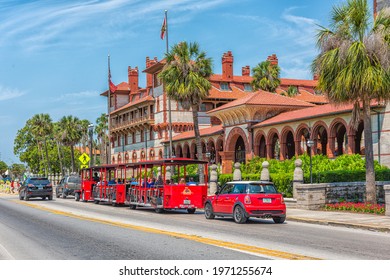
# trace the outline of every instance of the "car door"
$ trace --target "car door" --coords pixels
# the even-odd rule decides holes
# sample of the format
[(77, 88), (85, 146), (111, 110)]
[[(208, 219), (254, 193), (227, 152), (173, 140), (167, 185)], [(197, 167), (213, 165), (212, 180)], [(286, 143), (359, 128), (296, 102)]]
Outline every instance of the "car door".
[(231, 205), (231, 201), (232, 197), (231, 196), (234, 186), (233, 184), (228, 183), (226, 184), (225, 184), (219, 193), (216, 197), (215, 205), (214, 207), (214, 211), (220, 213), (230, 213), (229, 209), (229, 205)]

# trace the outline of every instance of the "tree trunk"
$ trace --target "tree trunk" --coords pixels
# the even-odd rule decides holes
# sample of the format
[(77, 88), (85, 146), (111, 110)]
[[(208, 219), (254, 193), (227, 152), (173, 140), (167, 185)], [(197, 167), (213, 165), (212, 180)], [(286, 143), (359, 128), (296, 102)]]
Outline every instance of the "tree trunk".
[(47, 142), (45, 138), (44, 139), (44, 146), (46, 158), (46, 161), (48, 173), (52, 172), (51, 171), (50, 161), (49, 158), (47, 146)]
[(72, 169), (72, 174), (75, 170), (75, 164), (74, 153), (74, 149), (73, 145), (70, 146), (71, 150), (71, 155)]
[[(198, 160), (203, 160), (202, 145), (199, 128), (198, 115), (198, 105), (192, 105), (192, 110), (194, 127), (194, 131), (197, 149), (197, 156)], [(199, 184), (204, 184), (204, 171), (203, 164), (199, 164), (198, 168), (199, 180)]]
[(61, 154), (60, 150), (59, 141), (56, 141), (57, 148), (59, 161), (60, 165), (60, 169), (62, 176), (65, 176), (63, 167)]
[(365, 151), (366, 171), (366, 202), (375, 204), (377, 203), (376, 194), (375, 175), (374, 166), (373, 145), (372, 134), (371, 121), (370, 104), (370, 100), (363, 100), (363, 110), (364, 132)]

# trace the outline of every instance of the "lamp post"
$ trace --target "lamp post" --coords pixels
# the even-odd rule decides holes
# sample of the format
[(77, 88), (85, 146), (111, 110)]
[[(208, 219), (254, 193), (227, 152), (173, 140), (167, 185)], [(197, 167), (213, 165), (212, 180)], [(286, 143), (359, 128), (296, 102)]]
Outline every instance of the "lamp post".
[(310, 139), (308, 140), (307, 141), (307, 145), (309, 148), (310, 164), (310, 182), (312, 185), (313, 180), (312, 182), (312, 155), (311, 151), (314, 144), (314, 141)]
[(94, 124), (90, 123), (88, 126), (89, 135), (90, 139), (90, 149), (89, 153), (90, 159), (90, 167), (93, 166), (93, 155), (92, 151), (93, 147), (93, 132)]

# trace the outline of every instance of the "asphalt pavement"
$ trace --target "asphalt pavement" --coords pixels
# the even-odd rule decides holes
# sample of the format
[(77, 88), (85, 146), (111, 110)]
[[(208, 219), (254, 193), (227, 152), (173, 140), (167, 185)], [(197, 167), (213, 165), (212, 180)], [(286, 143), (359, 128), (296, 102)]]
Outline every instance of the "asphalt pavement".
[[(286, 220), (289, 221), (303, 222), (308, 223), (325, 225), (336, 226), (365, 229), (368, 230), (384, 232), (390, 232), (390, 216), (380, 215), (361, 213), (354, 213), (339, 211), (329, 211), (311, 210), (297, 209), (295, 203), (287, 202), (287, 216)], [(0, 196), (8, 195), (12, 195), (16, 196), (16, 194), (6, 194), (0, 192)]]

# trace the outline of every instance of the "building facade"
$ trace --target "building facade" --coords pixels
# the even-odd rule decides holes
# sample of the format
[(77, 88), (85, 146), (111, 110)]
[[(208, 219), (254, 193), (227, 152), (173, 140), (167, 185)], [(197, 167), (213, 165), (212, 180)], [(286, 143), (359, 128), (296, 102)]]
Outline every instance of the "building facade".
[[(209, 78), (212, 86), (207, 97), (200, 106), (199, 117), (200, 131), (202, 139), (202, 153), (210, 162), (220, 164), (224, 173), (232, 172), (232, 162), (245, 162), (255, 156), (284, 160), (308, 152), (307, 140), (313, 140), (312, 153), (326, 155), (331, 158), (344, 154), (358, 153), (364, 156), (363, 121), (355, 131), (350, 125), (352, 106), (333, 106), (328, 103), (324, 96), (316, 92), (315, 88), (317, 83), (316, 76), (311, 80), (303, 80), (283, 78), (275, 93), (263, 91), (253, 91), (251, 85), (250, 66), (243, 66), (240, 75), (233, 74), (234, 58), (231, 51), (224, 53), (221, 60), (222, 74), (214, 74)], [(193, 129), (192, 112), (184, 109), (174, 101), (170, 103), (158, 76), (166, 61), (147, 57), (145, 68), (142, 72), (146, 75), (146, 88), (139, 87), (139, 69), (128, 67), (128, 81), (119, 84), (116, 91), (110, 94), (110, 118), (111, 163), (132, 162), (168, 157), (170, 126), (172, 133), (172, 155), (178, 157), (197, 158), (197, 153)], [(372, 102), (372, 122), (375, 158), (382, 164), (390, 166), (390, 113), (388, 105)], [(266, 58), (273, 64), (279, 64), (277, 56), (273, 54)], [(106, 91), (102, 96), (109, 96)]]

